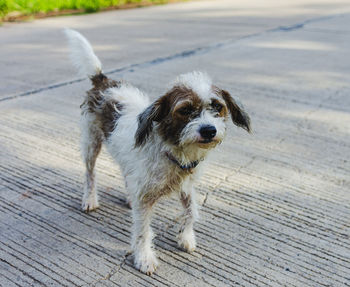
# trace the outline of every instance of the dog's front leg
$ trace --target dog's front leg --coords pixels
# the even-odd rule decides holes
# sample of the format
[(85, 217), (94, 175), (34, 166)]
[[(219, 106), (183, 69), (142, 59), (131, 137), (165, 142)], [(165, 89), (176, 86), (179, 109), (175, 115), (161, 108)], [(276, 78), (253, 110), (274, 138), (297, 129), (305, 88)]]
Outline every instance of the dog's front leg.
[(133, 224), (132, 239), (132, 245), (134, 256), (134, 264), (137, 269), (146, 274), (150, 275), (154, 272), (158, 265), (158, 261), (152, 248), (152, 242), (153, 234), (152, 230), (150, 226), (151, 222), (152, 211), (152, 207), (150, 204), (146, 204), (138, 201), (136, 202), (132, 202)]
[(182, 204), (184, 208), (184, 211), (182, 219), (182, 224), (178, 238), (178, 242), (179, 246), (186, 250), (187, 252), (191, 252), (195, 250), (196, 246), (196, 241), (194, 232), (193, 227), (194, 222), (198, 219), (198, 210), (196, 201), (195, 201), (193, 188), (191, 187), (187, 192), (183, 191), (180, 192), (180, 199)]

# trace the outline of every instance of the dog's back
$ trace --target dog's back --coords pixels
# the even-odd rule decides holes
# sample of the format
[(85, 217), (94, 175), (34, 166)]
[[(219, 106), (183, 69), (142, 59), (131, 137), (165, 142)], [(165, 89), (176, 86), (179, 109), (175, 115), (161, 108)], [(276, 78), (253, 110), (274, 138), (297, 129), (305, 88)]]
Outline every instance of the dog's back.
[(115, 129), (117, 124), (123, 115), (127, 115), (136, 118), (138, 114), (142, 112), (149, 104), (148, 97), (143, 94), (140, 90), (124, 82), (109, 79), (102, 71), (102, 67), (101, 63), (94, 53), (93, 49), (87, 40), (79, 33), (66, 28), (65, 33), (69, 41), (70, 51), (70, 57), (72, 62), (78, 71), (79, 75), (89, 77), (94, 87), (88, 91), (81, 106), (82, 112), (83, 120), (88, 121), (90, 125), (94, 125), (95, 133), (106, 139), (107, 139)]

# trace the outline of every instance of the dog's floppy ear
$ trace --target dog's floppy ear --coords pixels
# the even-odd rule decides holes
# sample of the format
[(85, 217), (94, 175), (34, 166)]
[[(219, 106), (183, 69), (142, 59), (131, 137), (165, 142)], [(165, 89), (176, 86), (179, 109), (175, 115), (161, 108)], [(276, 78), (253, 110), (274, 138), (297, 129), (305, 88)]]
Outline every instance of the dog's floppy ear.
[(139, 113), (138, 120), (138, 128), (135, 134), (135, 147), (139, 147), (143, 145), (152, 131), (153, 127), (153, 123), (154, 121), (158, 122), (162, 120), (166, 115), (166, 100), (164, 96), (153, 103), (140, 114)]
[(238, 104), (227, 91), (219, 89), (219, 94), (222, 96), (231, 115), (232, 120), (234, 124), (244, 129), (250, 133), (251, 131), (250, 118), (241, 105)]

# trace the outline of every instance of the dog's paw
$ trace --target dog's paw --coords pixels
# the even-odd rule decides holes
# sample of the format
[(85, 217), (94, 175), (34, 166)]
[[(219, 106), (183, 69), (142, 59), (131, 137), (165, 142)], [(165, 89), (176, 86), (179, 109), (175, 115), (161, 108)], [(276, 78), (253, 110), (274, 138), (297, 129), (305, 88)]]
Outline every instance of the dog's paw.
[(82, 201), (82, 207), (81, 205), (82, 211), (83, 211), (87, 213), (96, 209), (99, 207), (99, 204), (97, 196), (90, 196), (86, 198), (84, 197)]
[(155, 271), (159, 264), (157, 259), (153, 251), (147, 251), (149, 252), (135, 254), (134, 264), (135, 268), (139, 270), (147, 275), (153, 275), (151, 274)]
[(189, 229), (191, 230), (186, 230), (179, 234), (178, 243), (179, 246), (186, 251), (190, 253), (194, 251), (196, 248), (196, 242), (195, 235), (193, 229)]

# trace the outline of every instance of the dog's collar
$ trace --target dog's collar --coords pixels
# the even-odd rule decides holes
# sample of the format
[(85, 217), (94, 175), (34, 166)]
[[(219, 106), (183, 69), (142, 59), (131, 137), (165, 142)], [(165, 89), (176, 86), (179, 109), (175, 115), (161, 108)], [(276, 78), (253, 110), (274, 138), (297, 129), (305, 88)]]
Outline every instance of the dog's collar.
[(171, 153), (167, 152), (165, 152), (165, 154), (168, 158), (171, 161), (175, 164), (181, 169), (184, 171), (187, 171), (192, 172), (193, 169), (199, 164), (200, 160), (193, 161), (188, 164), (184, 165), (181, 164)]

